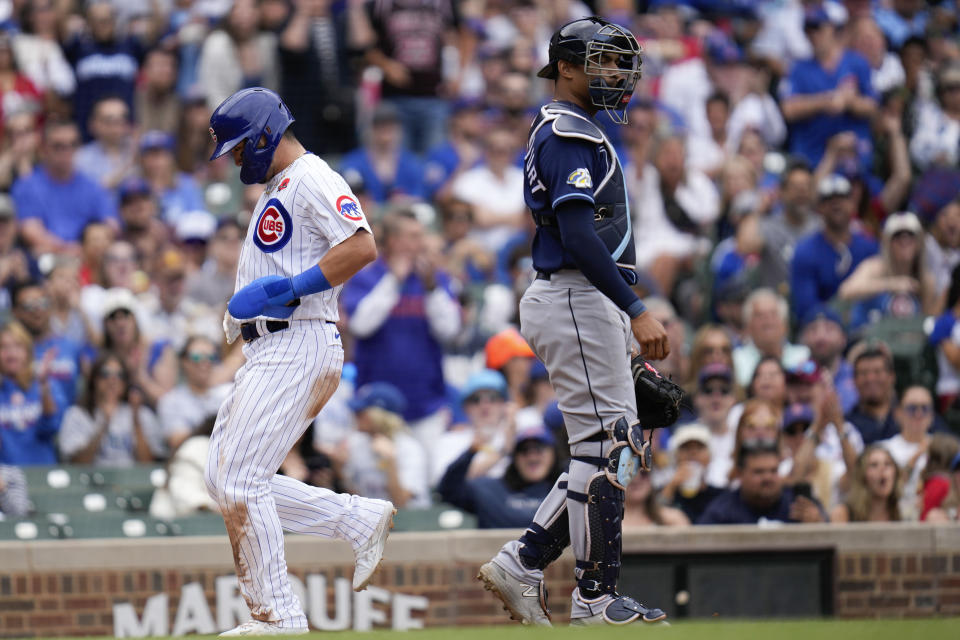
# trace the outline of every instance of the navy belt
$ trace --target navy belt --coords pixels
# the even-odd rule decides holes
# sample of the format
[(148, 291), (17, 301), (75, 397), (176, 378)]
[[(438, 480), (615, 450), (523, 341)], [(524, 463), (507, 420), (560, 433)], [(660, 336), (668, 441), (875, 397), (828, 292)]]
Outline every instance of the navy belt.
[[(255, 322), (241, 323), (240, 332), (242, 337), (245, 342), (250, 343), (266, 334), (260, 333)], [(289, 321), (281, 320), (268, 320), (265, 324), (266, 333), (275, 333), (287, 329), (290, 325)]]
[(552, 274), (545, 272), (541, 271), (537, 271), (536, 274), (536, 279), (539, 280), (544, 280), (549, 281), (550, 279), (550, 275)]
[[(243, 340), (248, 343), (254, 341), (267, 333), (274, 333), (289, 328), (290, 322), (283, 320), (267, 320), (265, 324), (266, 333), (262, 334), (260, 333), (255, 322), (250, 322), (241, 324), (240, 330)], [(326, 320), (326, 324), (336, 324), (336, 321)]]

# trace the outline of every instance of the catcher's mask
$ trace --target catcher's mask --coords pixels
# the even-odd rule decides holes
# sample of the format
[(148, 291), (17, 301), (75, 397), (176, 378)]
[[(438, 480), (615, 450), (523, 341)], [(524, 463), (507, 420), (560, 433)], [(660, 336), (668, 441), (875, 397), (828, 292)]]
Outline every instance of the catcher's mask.
[(630, 31), (596, 16), (592, 16), (568, 23), (552, 35), (549, 47), (549, 62), (537, 73), (540, 78), (557, 79), (557, 61), (562, 60), (581, 65), (589, 79), (589, 92), (593, 106), (604, 109), (614, 122), (623, 124), (627, 122), (626, 108), (641, 74), (640, 46)]

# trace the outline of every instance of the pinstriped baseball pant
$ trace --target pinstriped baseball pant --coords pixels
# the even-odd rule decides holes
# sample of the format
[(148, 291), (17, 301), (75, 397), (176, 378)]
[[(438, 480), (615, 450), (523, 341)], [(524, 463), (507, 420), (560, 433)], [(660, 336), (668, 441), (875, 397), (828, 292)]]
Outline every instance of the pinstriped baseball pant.
[(241, 591), (254, 619), (294, 628), (307, 628), (306, 616), (289, 583), (283, 545), (283, 530), (345, 540), (355, 548), (371, 536), (382, 513), (365, 498), (313, 487), (276, 473), (281, 463), (305, 431), (309, 423), (337, 387), (344, 356), (335, 325), (318, 320), (293, 321), (288, 329), (266, 335), (242, 347), (248, 360), (237, 373), (233, 389), (219, 410), (212, 436), (205, 477), (209, 493), (220, 505), (228, 532)]

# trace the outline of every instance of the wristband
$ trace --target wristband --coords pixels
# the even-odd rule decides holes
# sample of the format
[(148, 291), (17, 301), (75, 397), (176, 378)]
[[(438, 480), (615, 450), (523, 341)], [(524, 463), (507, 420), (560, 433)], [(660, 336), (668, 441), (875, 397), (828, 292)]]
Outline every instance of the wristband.
[(637, 298), (636, 300), (627, 307), (626, 312), (630, 318), (634, 318), (640, 315), (646, 311), (645, 305), (641, 299)]
[(292, 278), (292, 290), (295, 298), (327, 290), (333, 288), (318, 265), (314, 266), (300, 274)]

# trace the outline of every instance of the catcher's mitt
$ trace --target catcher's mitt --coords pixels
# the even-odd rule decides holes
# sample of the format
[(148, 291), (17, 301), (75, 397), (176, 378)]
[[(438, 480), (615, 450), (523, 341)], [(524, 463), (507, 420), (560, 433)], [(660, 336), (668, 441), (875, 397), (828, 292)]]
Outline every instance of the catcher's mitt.
[(683, 390), (676, 384), (663, 376), (648, 362), (642, 356), (638, 355), (631, 359), (631, 370), (635, 388), (638, 417), (638, 421), (644, 429), (667, 427), (675, 423), (679, 416), (679, 406), (684, 394)]

